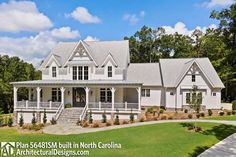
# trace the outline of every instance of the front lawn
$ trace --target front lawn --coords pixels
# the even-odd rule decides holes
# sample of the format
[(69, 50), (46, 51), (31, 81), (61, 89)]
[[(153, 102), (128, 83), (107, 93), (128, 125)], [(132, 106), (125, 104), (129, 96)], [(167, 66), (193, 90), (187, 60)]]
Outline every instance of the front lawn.
[(119, 129), (100, 132), (91, 133), (75, 135), (58, 135), (38, 134), (40, 133), (32, 134), (19, 134), (15, 129), (11, 128), (0, 128), (0, 141), (20, 141), (25, 143), (30, 142), (39, 142), (43, 141), (64, 142), (108, 142), (108, 143), (112, 141), (116, 143), (121, 143), (122, 147), (121, 149), (90, 149), (90, 156), (103, 156), (101, 157), (108, 156), (106, 157), (115, 156), (131, 156), (140, 157), (144, 156), (153, 157), (163, 156), (168, 157), (173, 157), (196, 156), (219, 141), (225, 138), (231, 134), (236, 132), (236, 126), (229, 126), (221, 124), (209, 123), (197, 123), (202, 127), (204, 131), (200, 133), (195, 133), (187, 131), (186, 124), (182, 123), (165, 123), (161, 124), (158, 124), (141, 126)]
[(205, 118), (205, 119), (212, 120), (235, 120), (236, 122), (236, 115), (229, 115), (225, 116), (214, 116)]

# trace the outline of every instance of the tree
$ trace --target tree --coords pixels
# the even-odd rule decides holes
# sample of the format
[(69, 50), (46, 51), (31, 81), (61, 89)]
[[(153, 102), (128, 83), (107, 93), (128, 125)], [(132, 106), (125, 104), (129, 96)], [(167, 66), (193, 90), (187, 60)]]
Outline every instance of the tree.
[(47, 120), (46, 109), (44, 109), (44, 110), (43, 123), (46, 124), (47, 122)]

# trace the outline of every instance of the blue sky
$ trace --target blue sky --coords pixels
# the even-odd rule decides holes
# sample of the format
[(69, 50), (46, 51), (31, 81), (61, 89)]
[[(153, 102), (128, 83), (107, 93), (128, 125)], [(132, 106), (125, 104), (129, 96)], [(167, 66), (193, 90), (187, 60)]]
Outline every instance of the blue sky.
[(25, 60), (31, 62), (36, 65), (43, 59), (58, 42), (63, 41), (78, 41), (82, 39), (91, 40), (122, 40), (124, 36), (128, 36), (132, 35), (144, 25), (154, 28), (164, 26), (168, 34), (176, 32), (188, 35), (196, 28), (200, 29), (203, 31), (208, 27), (216, 28), (218, 22), (209, 18), (210, 14), (213, 9), (220, 10), (235, 2), (235, 0), (147, 0), (101, 0), (97, 1), (93, 0), (49, 0), (21, 1), (14, 1), (0, 0), (0, 54), (16, 55)]

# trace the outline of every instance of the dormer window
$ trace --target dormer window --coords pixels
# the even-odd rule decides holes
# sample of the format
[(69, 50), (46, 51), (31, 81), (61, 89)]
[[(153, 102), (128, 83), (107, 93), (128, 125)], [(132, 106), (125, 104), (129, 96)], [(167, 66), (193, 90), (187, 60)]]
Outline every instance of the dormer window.
[(112, 77), (112, 66), (108, 66), (108, 77)]
[(192, 77), (192, 82), (196, 82), (196, 75), (193, 74)]
[(56, 67), (52, 67), (52, 77), (56, 77), (57, 76)]

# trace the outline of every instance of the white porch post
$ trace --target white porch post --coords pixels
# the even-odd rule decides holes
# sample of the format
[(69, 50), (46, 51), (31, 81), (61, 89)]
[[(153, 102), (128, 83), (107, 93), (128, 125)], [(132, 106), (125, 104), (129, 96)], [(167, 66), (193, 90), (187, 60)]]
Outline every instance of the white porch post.
[(37, 94), (37, 109), (41, 108), (40, 107), (40, 94), (41, 88), (39, 87), (36, 88)]
[(89, 87), (85, 87), (86, 95), (86, 106), (88, 106), (89, 102), (89, 94), (90, 88)]
[(18, 88), (16, 87), (13, 88), (14, 93), (13, 97), (14, 95), (14, 111), (16, 109), (17, 105), (17, 92)]
[(112, 111), (114, 111), (114, 107), (115, 99), (115, 93), (116, 89), (113, 87), (111, 88), (112, 96)]
[(139, 87), (136, 89), (138, 93), (138, 109), (140, 112), (141, 108), (141, 87)]
[(31, 101), (31, 88), (28, 88), (28, 101)]
[(60, 88), (61, 92), (61, 103), (63, 110), (64, 108), (64, 96), (65, 88), (63, 87)]

